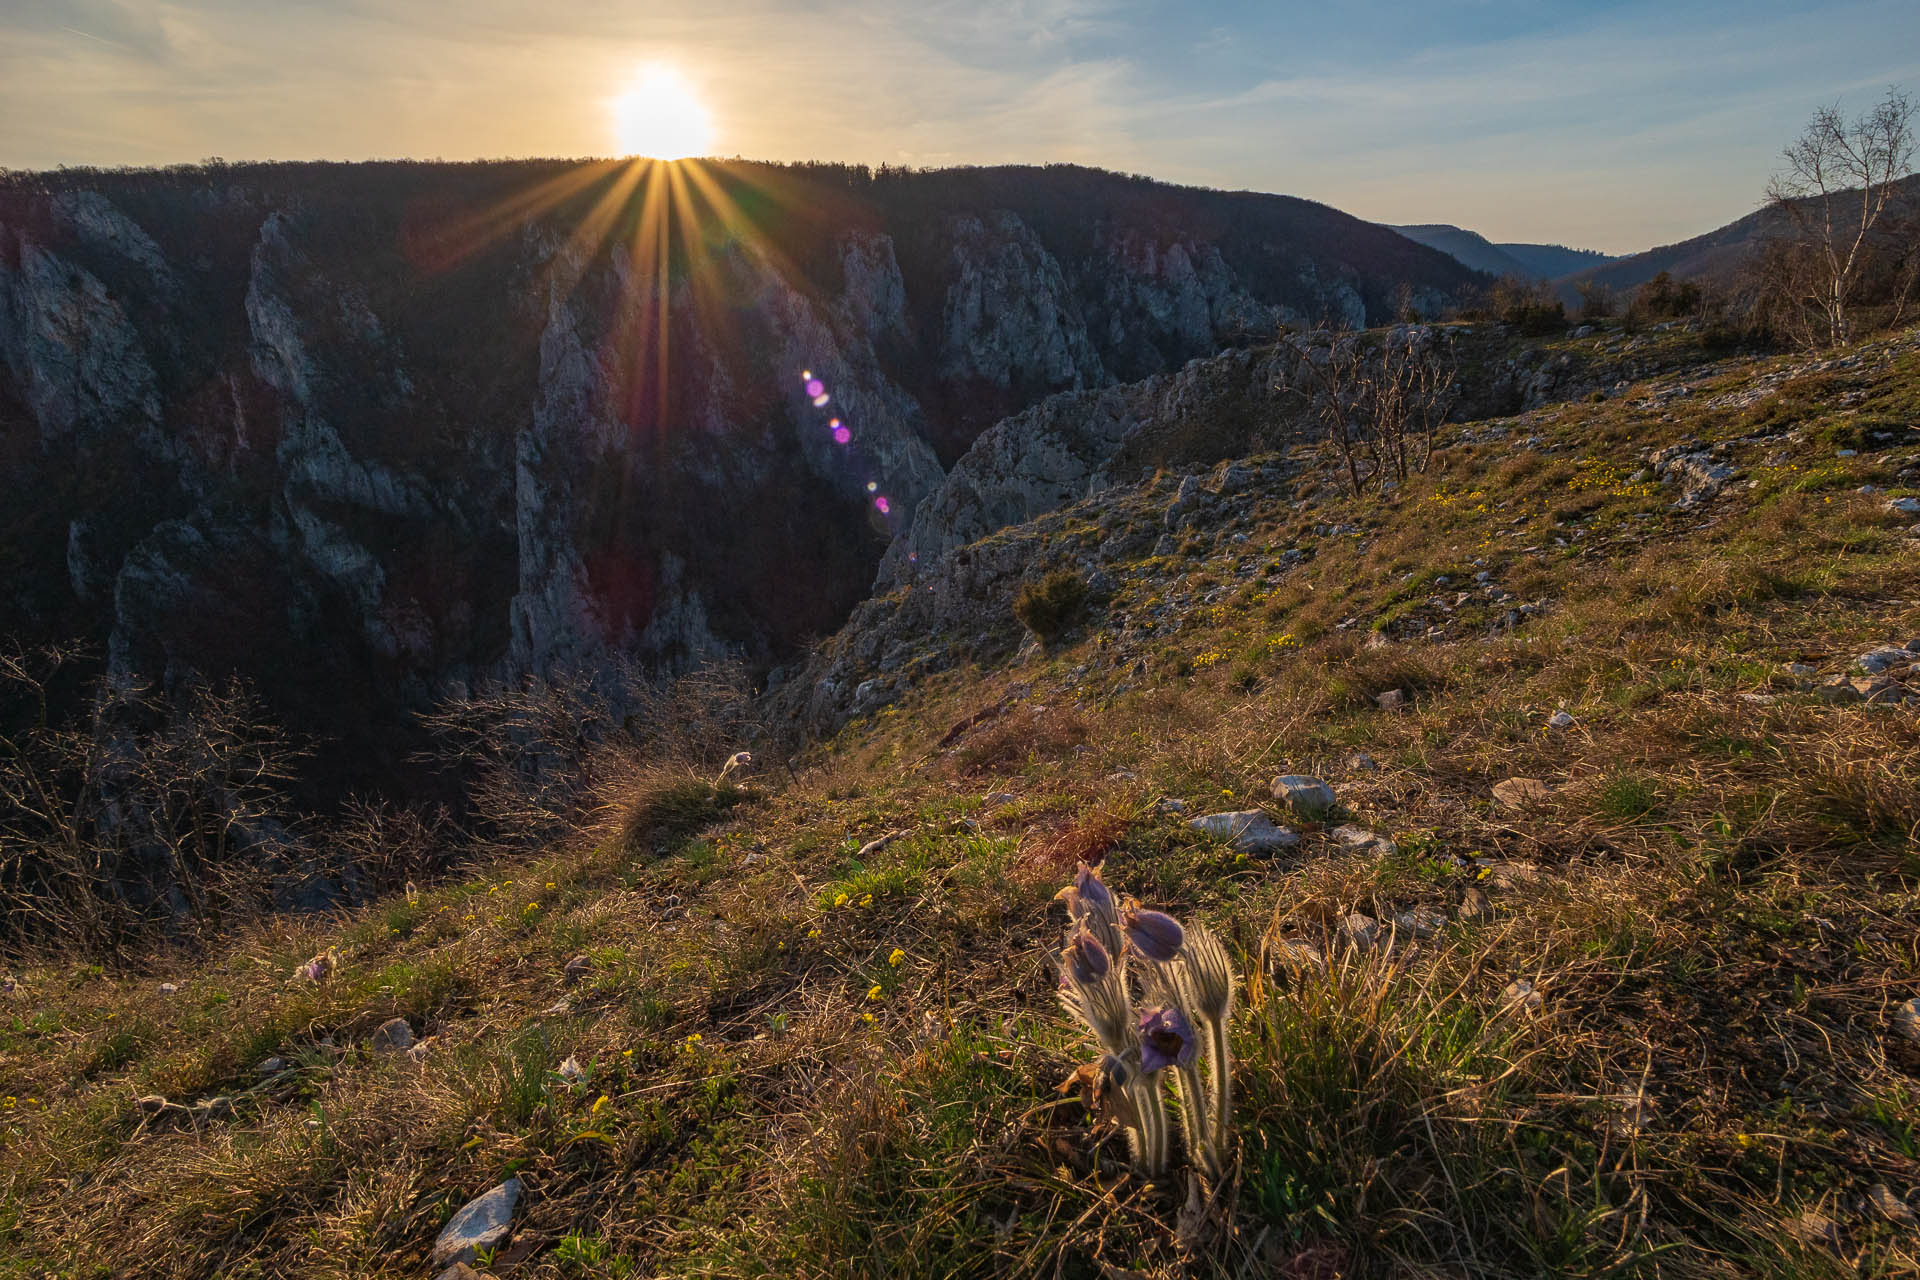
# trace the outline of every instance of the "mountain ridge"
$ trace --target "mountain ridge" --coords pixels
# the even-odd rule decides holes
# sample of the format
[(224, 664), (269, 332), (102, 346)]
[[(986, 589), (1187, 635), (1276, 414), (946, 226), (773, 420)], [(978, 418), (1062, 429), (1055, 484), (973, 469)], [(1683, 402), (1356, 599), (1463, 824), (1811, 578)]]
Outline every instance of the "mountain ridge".
[(1596, 251), (1575, 249), (1556, 244), (1496, 243), (1475, 232), (1449, 224), (1385, 225), (1409, 239), (1448, 254), (1469, 267), (1497, 277), (1516, 276), (1529, 279), (1550, 280), (1609, 261), (1609, 256)]

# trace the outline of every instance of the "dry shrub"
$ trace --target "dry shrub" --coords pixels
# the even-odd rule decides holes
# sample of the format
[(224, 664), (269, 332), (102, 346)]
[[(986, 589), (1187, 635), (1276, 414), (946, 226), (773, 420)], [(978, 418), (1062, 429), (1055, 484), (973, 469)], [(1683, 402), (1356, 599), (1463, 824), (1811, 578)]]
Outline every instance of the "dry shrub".
[(615, 843), (629, 857), (664, 851), (679, 841), (720, 820), (731, 809), (754, 793), (731, 782), (718, 782), (695, 773), (682, 764), (635, 762), (614, 771), (601, 786), (602, 800), (590, 829)]
[(1783, 736), (1779, 746), (1784, 758), (1794, 761), (1793, 808), (1816, 826), (1829, 844), (1866, 844), (1909, 852), (1920, 845), (1920, 733), (1891, 714), (1871, 709), (1829, 713), (1830, 728), (1824, 733)]
[(1033, 839), (1023, 842), (1018, 861), (1040, 878), (1070, 876), (1080, 862), (1098, 866), (1110, 851), (1122, 843), (1138, 817), (1138, 804), (1130, 798), (1109, 797), (1088, 808), (1065, 825), (1033, 834)]
[(1453, 678), (1432, 651), (1395, 644), (1372, 644), (1351, 633), (1342, 633), (1322, 643), (1313, 653), (1318, 665), (1303, 662), (1295, 667), (1294, 687), (1317, 693), (1328, 709), (1353, 710), (1370, 706), (1377, 695), (1398, 688), (1412, 701), (1424, 694), (1445, 689)]
[(632, 665), (525, 680), (519, 687), (495, 686), (447, 702), (425, 719), (441, 742), (440, 759), (467, 779), (472, 835), (486, 847), (529, 848), (564, 838), (591, 815), (602, 815), (624, 792), (643, 787), (637, 780), (656, 765), (694, 776), (717, 776), (728, 756), (746, 747), (764, 752), (770, 741), (743, 667), (732, 662), (707, 666), (668, 682), (651, 681)]
[(330, 872), (353, 882), (364, 896), (373, 897), (399, 889), (410, 881), (442, 871), (459, 845), (450, 813), (441, 805), (405, 805), (355, 798), (346, 804), (340, 817), (328, 826), (322, 838), (315, 842), (328, 854)]
[(1014, 710), (965, 737), (949, 757), (950, 767), (962, 777), (1009, 772), (1030, 763), (1062, 759), (1087, 742), (1090, 729), (1085, 719), (1074, 710), (1060, 706)]
[(128, 679), (95, 682), (72, 718), (61, 718), (53, 689), (70, 682), (82, 655), (72, 650), (0, 651), (0, 947), (107, 955), (163, 935), (181, 941), (245, 921), (274, 905), (275, 891), (304, 873), (309, 854), (294, 828), (286, 789), (299, 754), (265, 718), (249, 689), (240, 684), (191, 686), (171, 694)]

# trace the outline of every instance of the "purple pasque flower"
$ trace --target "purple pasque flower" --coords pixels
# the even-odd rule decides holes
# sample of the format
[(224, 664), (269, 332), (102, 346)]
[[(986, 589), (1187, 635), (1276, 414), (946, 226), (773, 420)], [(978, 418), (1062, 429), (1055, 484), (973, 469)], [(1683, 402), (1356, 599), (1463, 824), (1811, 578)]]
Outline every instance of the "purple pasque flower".
[(1147, 909), (1131, 908), (1121, 918), (1128, 942), (1141, 954), (1158, 963), (1171, 963), (1178, 955), (1184, 940), (1184, 930), (1177, 920), (1165, 913)]
[(1149, 1010), (1141, 1014), (1139, 1024), (1142, 1069), (1150, 1074), (1174, 1066), (1185, 1068), (1191, 1066), (1197, 1053), (1197, 1041), (1192, 1026), (1183, 1011), (1175, 1006)]
[(1083, 927), (1071, 938), (1062, 954), (1064, 965), (1074, 981), (1083, 986), (1091, 985), (1105, 978), (1111, 969), (1111, 958), (1105, 946), (1091, 933)]
[(1115, 902), (1110, 892), (1101, 880), (1096, 870), (1085, 862), (1079, 862), (1073, 886), (1076, 896), (1075, 902), (1086, 910), (1112, 918), (1115, 912)]

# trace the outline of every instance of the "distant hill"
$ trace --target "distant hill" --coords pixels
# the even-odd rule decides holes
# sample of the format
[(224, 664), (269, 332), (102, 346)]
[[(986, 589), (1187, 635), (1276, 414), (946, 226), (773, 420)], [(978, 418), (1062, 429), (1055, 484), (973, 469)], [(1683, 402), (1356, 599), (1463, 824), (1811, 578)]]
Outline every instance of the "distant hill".
[[(1567, 275), (1559, 281), (1562, 293), (1571, 298), (1577, 285), (1589, 281), (1623, 292), (1632, 290), (1664, 270), (1674, 277), (1718, 285), (1729, 285), (1761, 239), (1783, 227), (1783, 215), (1769, 206), (1763, 208), (1700, 236), (1614, 260)], [(1920, 175), (1912, 175), (1902, 181), (1906, 199), (1920, 199)]]
[(1440, 251), (1469, 267), (1497, 276), (1516, 275), (1531, 279), (1550, 280), (1610, 262), (1609, 256), (1596, 251), (1575, 249), (1559, 245), (1491, 242), (1477, 233), (1449, 224), (1421, 224), (1390, 227), (1415, 242)]
[(1614, 260), (1613, 256), (1596, 251), (1571, 248), (1561, 245), (1510, 243), (1500, 243), (1495, 247), (1517, 260), (1539, 278), (1554, 279), (1579, 271), (1596, 268)]
[(1497, 277), (1515, 274), (1532, 275), (1531, 271), (1518, 259), (1478, 234), (1450, 224), (1424, 224), (1405, 226), (1392, 226), (1391, 229), (1418, 243), (1445, 253), (1464, 265)]

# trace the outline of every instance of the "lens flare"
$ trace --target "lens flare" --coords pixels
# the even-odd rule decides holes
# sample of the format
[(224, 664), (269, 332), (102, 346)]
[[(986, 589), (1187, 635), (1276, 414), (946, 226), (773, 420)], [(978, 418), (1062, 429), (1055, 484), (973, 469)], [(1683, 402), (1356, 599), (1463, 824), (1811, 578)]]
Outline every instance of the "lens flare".
[(816, 378), (806, 380), (805, 387), (806, 394), (811, 397), (819, 397), (825, 392), (824, 382)]
[(833, 438), (836, 443), (843, 445), (848, 444), (851, 439), (851, 433), (845, 426), (834, 429), (833, 434)]
[(891, 505), (887, 497), (880, 496), (875, 499), (874, 504), (877, 510), (884, 515), (889, 514), (891, 509)]

